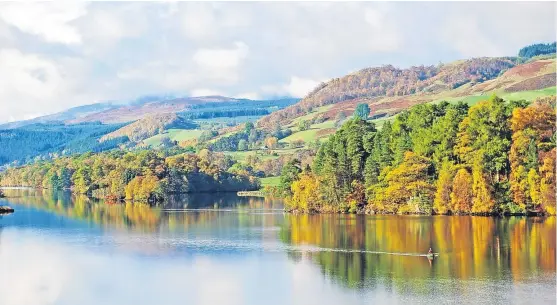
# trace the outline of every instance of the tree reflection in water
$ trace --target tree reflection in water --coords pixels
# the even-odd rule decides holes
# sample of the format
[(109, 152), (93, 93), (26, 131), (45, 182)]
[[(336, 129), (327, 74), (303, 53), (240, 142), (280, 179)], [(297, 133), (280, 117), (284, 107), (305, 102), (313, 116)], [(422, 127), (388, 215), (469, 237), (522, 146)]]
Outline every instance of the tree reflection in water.
[[(424, 284), (432, 279), (468, 279), (479, 278), (502, 279), (508, 277), (515, 281), (525, 281), (534, 279), (538, 276), (555, 274), (555, 260), (556, 232), (555, 217), (541, 218), (512, 217), (504, 218), (457, 216), (376, 216), (342, 215), (289, 215), (284, 223), (280, 232), (280, 238), (285, 244), (317, 246), (322, 251), (308, 251), (302, 255), (298, 253), (291, 253), (292, 259), (299, 260), (301, 256), (307, 256), (320, 266), (324, 275), (349, 287), (359, 288), (381, 284), (389, 286), (394, 285), (401, 287), (408, 285), (427, 288)], [(430, 247), (441, 254), (431, 262), (425, 257), (370, 253), (364, 251), (409, 254), (426, 253)], [(349, 252), (337, 251), (337, 249), (354, 250)]]
[[(540, 218), (515, 217), (501, 218), (461, 216), (375, 216), (351, 215), (301, 215), (283, 214), (280, 200), (244, 197), (238, 197), (234, 194), (202, 194), (182, 196), (171, 198), (163, 204), (155, 206), (143, 204), (123, 203), (111, 204), (68, 193), (29, 190), (6, 191), (10, 202), (30, 206), (70, 218), (85, 221), (95, 226), (123, 232), (118, 238), (127, 239), (131, 234), (169, 234), (181, 239), (206, 238), (234, 240), (240, 232), (249, 231), (251, 235), (245, 235), (241, 237), (272, 250), (286, 251), (290, 259), (295, 262), (307, 259), (318, 265), (324, 276), (345, 287), (358, 288), (381, 286), (410, 290), (417, 292), (435, 288), (430, 285), (433, 280), (448, 280), (455, 290), (467, 289), (452, 279), (467, 280), (484, 279), (520, 282), (536, 281), (539, 276), (549, 275), (554, 281), (556, 264), (556, 217)], [(392, 255), (364, 252), (415, 253), (425, 254), (430, 247), (441, 255), (432, 261), (422, 257)], [(146, 244), (140, 242), (137, 247), (149, 248)], [(156, 240), (150, 246), (159, 250)]]

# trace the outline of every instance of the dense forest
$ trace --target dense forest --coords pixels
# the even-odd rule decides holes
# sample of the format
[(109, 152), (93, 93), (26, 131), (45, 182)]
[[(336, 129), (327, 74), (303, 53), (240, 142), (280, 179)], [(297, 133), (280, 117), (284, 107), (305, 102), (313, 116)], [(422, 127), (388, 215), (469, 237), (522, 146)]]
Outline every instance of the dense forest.
[(128, 137), (116, 137), (101, 143), (98, 141), (104, 134), (109, 133), (121, 127), (121, 124), (114, 124), (106, 125), (98, 123), (85, 123), (69, 125), (58, 123), (43, 124), (43, 122), (13, 129), (0, 130), (0, 166), (17, 160), (20, 164), (34, 161), (54, 158), (63, 155), (88, 152), (98, 152), (118, 147), (121, 144), (128, 141)]
[[(278, 140), (288, 136), (293, 132), (289, 129), (283, 129), (279, 126), (271, 132), (255, 128), (254, 124), (250, 122), (246, 122), (243, 129), (229, 135), (221, 137), (212, 142), (205, 145), (213, 151), (243, 151), (261, 146), (271, 149), (277, 148), (278, 144)], [(200, 142), (208, 141), (219, 133), (208, 131), (202, 134), (199, 139)]]
[(237, 102), (218, 102), (192, 105), (185, 111), (180, 113), (180, 116), (192, 120), (209, 119), (225, 117), (254, 116), (261, 116), (266, 115), (276, 110), (281, 109), (296, 103), (299, 99), (295, 98), (284, 98), (286, 99), (268, 100), (259, 101), (253, 100), (241, 100)]
[(288, 210), (305, 212), (399, 213), (442, 214), (511, 214), (538, 213), (555, 214), (555, 97), (539, 99), (530, 105), (524, 101), (506, 101), (494, 96), (471, 107), (463, 103), (452, 104), (446, 103), (417, 105), (399, 114), (392, 123), (388, 121), (379, 128), (372, 122), (355, 117), (344, 124), (319, 150), (311, 167), (303, 167), (292, 161), (283, 168), (281, 176), (281, 189), (288, 197)]
[(103, 136), (99, 139), (102, 142), (122, 137), (126, 137), (135, 142), (138, 142), (145, 139), (160, 133), (167, 129), (172, 128), (193, 129), (197, 127), (196, 124), (181, 117), (173, 113), (165, 113), (163, 114), (158, 114), (148, 115), (143, 118), (136, 121)]
[(542, 55), (552, 54), (556, 53), (556, 42), (549, 44), (542, 44), (544, 43), (530, 45), (520, 49), (518, 54), (520, 57), (531, 58), (535, 56)]
[(167, 195), (190, 192), (206, 192), (255, 190), (259, 188), (259, 181), (245, 172), (233, 168), (235, 161), (221, 153), (213, 153), (207, 150), (203, 150), (195, 154), (176, 149), (161, 151), (144, 150), (132, 152), (114, 151), (96, 154), (90, 153), (56, 159), (50, 162), (38, 162), (24, 167), (8, 169), (0, 175), (0, 186), (26, 186), (53, 189), (70, 189), (77, 193), (118, 201), (123, 199), (141, 202), (150, 202), (163, 201)]

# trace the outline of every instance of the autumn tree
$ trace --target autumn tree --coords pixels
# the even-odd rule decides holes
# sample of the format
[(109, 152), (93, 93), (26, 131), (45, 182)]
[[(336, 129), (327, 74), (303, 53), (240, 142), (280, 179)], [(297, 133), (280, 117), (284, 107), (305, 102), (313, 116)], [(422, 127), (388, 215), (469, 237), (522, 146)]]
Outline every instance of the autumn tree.
[(266, 148), (272, 149), (276, 148), (278, 143), (278, 139), (275, 137), (269, 137), (265, 139), (265, 145), (268, 147)]
[(431, 202), (434, 194), (434, 187), (431, 183), (430, 175), (432, 168), (431, 160), (427, 158), (419, 156), (411, 152), (407, 152), (403, 161), (400, 165), (387, 172), (384, 179), (384, 183), (372, 190), (373, 194), (370, 203), (375, 211), (382, 211), (400, 213), (412, 212), (413, 213), (427, 213), (431, 211)]
[(319, 183), (317, 179), (313, 174), (309, 173), (303, 173), (297, 180), (292, 183), (291, 187), (291, 191), (292, 195), (288, 197), (286, 201), (287, 209), (294, 210), (299, 210), (303, 212), (307, 212), (318, 211), (321, 205), (321, 196), (319, 190)]
[(453, 165), (449, 161), (445, 161), (442, 165), (436, 184), (436, 191), (433, 206), (434, 211), (438, 214), (445, 214), (452, 210), (451, 199), (453, 171)]
[(453, 180), (452, 191), (450, 195), (451, 201), (451, 210), (456, 214), (466, 214), (471, 212), (472, 208), (473, 200), (472, 177), (469, 173), (465, 168), (460, 168), (456, 174)]
[(551, 215), (556, 215), (556, 185), (555, 172), (556, 168), (555, 159), (555, 155), (556, 151), (554, 149), (549, 152), (547, 156), (543, 158), (543, 162), (539, 169), (541, 178), (540, 181), (540, 201), (542, 210)]
[(541, 193), (543, 188), (540, 184), (542, 180), (541, 168), (542, 166), (539, 161), (544, 159), (544, 157), (555, 145), (552, 138), (555, 133), (555, 120), (554, 99), (538, 99), (531, 105), (527, 107), (518, 107), (513, 110), (511, 119), (512, 139), (512, 143), (509, 156), (511, 169), (510, 180), (510, 187), (514, 203), (523, 211), (530, 209), (537, 209), (541, 203), (542, 197)]
[(481, 214), (485, 214), (492, 213), (495, 206), (495, 202), (493, 198), (492, 192), (492, 188), (490, 184), (487, 176), (484, 172), (483, 168), (480, 160), (476, 160), (473, 167), (473, 184), (472, 189), (473, 193), (472, 208), (472, 213)]

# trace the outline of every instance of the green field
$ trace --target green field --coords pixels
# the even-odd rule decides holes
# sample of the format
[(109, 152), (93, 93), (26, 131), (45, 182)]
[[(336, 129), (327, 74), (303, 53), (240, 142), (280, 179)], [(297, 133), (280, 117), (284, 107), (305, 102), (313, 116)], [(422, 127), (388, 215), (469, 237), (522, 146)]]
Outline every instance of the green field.
[(543, 89), (537, 90), (523, 91), (511, 93), (505, 93), (501, 94), (501, 97), (507, 100), (522, 100), (520, 99), (529, 100), (533, 100), (539, 97), (543, 97), (552, 95), (556, 95), (556, 86), (552, 86), (554, 87), (550, 87)]
[(315, 109), (311, 112), (310, 113), (303, 116), (298, 117), (292, 120), (291, 124), (290, 124), (286, 127), (295, 127), (297, 123), (301, 122), (299, 121), (309, 120), (313, 119), (318, 114), (326, 112), (334, 106), (334, 103), (330, 105), (323, 106)]
[(303, 140), (306, 144), (317, 139), (317, 132), (321, 129), (316, 129), (312, 128), (307, 130), (294, 133), (287, 137), (280, 140), (279, 142), (282, 143), (288, 143), (292, 142), (296, 140)]
[(228, 151), (223, 153), (226, 155), (231, 156), (234, 160), (239, 161), (245, 161), (248, 156), (256, 156), (260, 159), (264, 161), (265, 160), (277, 159), (282, 155), (288, 155), (293, 153), (299, 150), (299, 148), (295, 148), (291, 149), (276, 149), (272, 150), (272, 154), (266, 153), (269, 151), (258, 150), (260, 151)]
[(226, 155), (231, 156), (234, 160), (239, 161), (245, 161), (248, 156), (256, 156), (260, 159), (263, 160), (274, 159), (278, 158), (278, 156), (274, 156), (270, 154), (266, 154), (260, 151), (228, 151), (223, 153)]
[(163, 133), (156, 135), (145, 140), (144, 141), (147, 145), (152, 146), (156, 146), (160, 145), (161, 141), (164, 137), (167, 137), (174, 141), (181, 141), (194, 139), (200, 136), (203, 130), (195, 129), (190, 130), (180, 129), (169, 129)]
[(333, 120), (329, 120), (324, 122), (311, 125), (311, 128), (320, 129), (335, 128), (335, 121)]
[(474, 95), (462, 97), (441, 98), (436, 100), (432, 101), (432, 103), (438, 103), (442, 101), (455, 102), (462, 101), (469, 104), (469, 105), (473, 105), (483, 100), (489, 99), (491, 95), (495, 94), (500, 97), (506, 100), (526, 100), (530, 101), (534, 100), (539, 97), (544, 97), (554, 95), (556, 95), (556, 86), (543, 89), (537, 90), (522, 91), (509, 93), (510, 92), (494, 92), (486, 93), (479, 95)]
[(276, 186), (278, 186), (280, 182), (280, 177), (268, 177), (264, 178), (260, 178), (261, 184), (262, 187), (271, 186), (271, 187)]

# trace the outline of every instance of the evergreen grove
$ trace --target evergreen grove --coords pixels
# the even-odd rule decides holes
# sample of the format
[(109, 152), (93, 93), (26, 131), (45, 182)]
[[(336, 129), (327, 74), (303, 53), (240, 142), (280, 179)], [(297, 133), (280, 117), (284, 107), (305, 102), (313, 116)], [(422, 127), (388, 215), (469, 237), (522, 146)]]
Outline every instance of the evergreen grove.
[(524, 101), (505, 101), (493, 95), (489, 100), (479, 102), (471, 107), (464, 103), (421, 104), (402, 112), (392, 122), (386, 121), (379, 129), (374, 123), (362, 119), (357, 116), (347, 122), (320, 147), (311, 167), (302, 170), (295, 161), (285, 166), (281, 178), (281, 186), (287, 197), (287, 210), (301, 212), (325, 212), (423, 214), (555, 214), (555, 97), (539, 99), (531, 104)]

